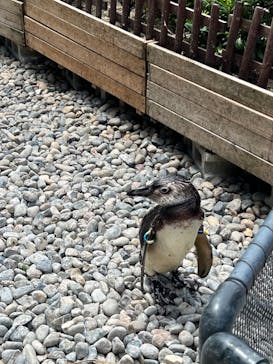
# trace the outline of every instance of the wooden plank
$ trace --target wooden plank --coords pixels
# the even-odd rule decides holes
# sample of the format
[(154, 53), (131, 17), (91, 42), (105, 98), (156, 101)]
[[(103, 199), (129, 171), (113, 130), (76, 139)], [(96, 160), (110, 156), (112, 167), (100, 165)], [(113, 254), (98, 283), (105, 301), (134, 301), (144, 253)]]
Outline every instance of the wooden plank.
[(194, 122), (202, 127), (207, 129), (216, 134), (238, 145), (256, 155), (268, 161), (270, 151), (271, 141), (250, 131), (246, 128), (232, 122), (221, 115), (216, 114), (211, 110), (206, 109), (206, 107), (202, 105), (202, 101), (197, 103), (180, 96), (148, 80), (147, 89), (147, 98), (165, 107), (181, 116)]
[(0, 4), (1, 14), (3, 9), (9, 12), (14, 14), (21, 15), (22, 17), (23, 11), (23, 3), (22, 1), (12, 0), (0, 0)]
[(100, 72), (140, 94), (145, 94), (145, 79), (112, 62), (92, 51), (84, 47), (69, 39), (39, 23), (26, 16), (25, 17), (25, 33), (29, 32), (47, 43), (87, 65), (92, 64), (92, 67)]
[(86, 10), (85, 8), (86, 12), (88, 12), (90, 14), (91, 14), (92, 8), (92, 0), (86, 0)]
[(156, 10), (155, 4), (155, 0), (147, 0), (147, 22), (146, 35), (146, 39), (149, 40), (153, 38), (154, 34), (155, 13), (155, 8)]
[(111, 24), (115, 24), (116, 20), (116, 14), (117, 0), (110, 0), (110, 22)]
[(160, 36), (159, 40), (159, 44), (162, 46), (166, 46), (167, 39), (168, 25), (169, 14), (170, 6), (170, 0), (163, 0), (161, 17)]
[(139, 58), (144, 58), (145, 54), (145, 47), (146, 41), (119, 28), (85, 12), (69, 5), (59, 0), (27, 0), (25, 3), (25, 15), (32, 17), (29, 6), (32, 5), (37, 7), (42, 10), (44, 10), (53, 15), (59, 18), (70, 22), (70, 24), (85, 30), (87, 32), (92, 35), (97, 35), (95, 36), (104, 42), (107, 38), (108, 43), (113, 44), (122, 49), (134, 55)]
[(273, 93), (234, 77), (190, 59), (154, 44), (147, 44), (148, 54), (148, 61), (168, 71), (224, 96), (272, 117), (273, 117)]
[(235, 48), (235, 45), (238, 33), (240, 28), (242, 15), (243, 8), (243, 4), (240, 2), (236, 2), (230, 27), (228, 34), (228, 38), (226, 47), (224, 51), (223, 52), (223, 71), (229, 73), (230, 73), (231, 70), (232, 60)]
[(140, 35), (141, 31), (141, 20), (143, 12), (143, 10), (144, 0), (135, 0), (135, 11), (134, 28), (134, 34), (136, 35)]
[(181, 77), (175, 75), (157, 66), (151, 64), (149, 68), (149, 80), (156, 84), (173, 92), (186, 99), (198, 104), (206, 109), (211, 111), (220, 118), (226, 119), (230, 121), (230, 125), (238, 124), (252, 132), (261, 136), (266, 139), (273, 140), (273, 118), (256, 111), (237, 102), (222, 96), (214, 92), (199, 85), (189, 81)]
[(150, 100), (147, 100), (147, 111), (148, 115), (192, 140), (202, 145), (202, 146), (237, 165), (250, 173), (255, 175), (273, 186), (273, 164), (266, 161), (254, 155), (248, 151), (199, 125), (185, 118)]
[(250, 63), (253, 58), (253, 55), (256, 47), (256, 43), (258, 36), (264, 12), (263, 8), (257, 6), (255, 9), (248, 35), (246, 43), (242, 60), (239, 72), (239, 78), (247, 80), (249, 76), (250, 72), (249, 73), (250, 67)]
[(117, 46), (107, 42), (107, 40), (102, 42), (100, 38), (97, 37), (97, 34), (90, 34), (80, 27), (72, 25), (69, 20), (64, 20), (52, 15), (48, 12), (30, 4), (28, 6), (28, 12), (31, 16), (34, 19), (38, 22), (43, 24), (67, 37), (85, 47), (124, 67), (141, 76), (145, 77), (146, 71), (145, 60), (137, 57)]
[(13, 29), (4, 24), (0, 21), (0, 35), (12, 41), (18, 45), (24, 46), (25, 44), (24, 32), (20, 31), (16, 29)]
[(94, 1), (96, 2), (96, 17), (101, 18), (102, 14), (102, 0), (98, 0)]
[(2, 23), (13, 29), (22, 30), (23, 30), (23, 13), (19, 14), (12, 13), (6, 10), (2, 9), (1, 8), (1, 12), (0, 19)]
[(266, 87), (267, 85), (270, 74), (271, 68), (273, 64), (273, 19), (272, 17), (270, 32), (267, 39), (266, 48), (264, 54), (262, 69), (259, 76), (257, 83), (258, 85), (262, 87)]
[(87, 65), (83, 64), (79, 61), (45, 42), (29, 33), (26, 33), (26, 42), (29, 47), (35, 50), (49, 58), (64, 67), (70, 70), (98, 87), (102, 88), (106, 91), (132, 106), (141, 112), (145, 112), (145, 97), (135, 92), (130, 89), (99, 72), (93, 68)]
[(123, 0), (122, 3), (122, 28), (126, 30), (128, 29), (129, 25), (129, 21), (131, 6), (131, 1), (129, 0)]
[(219, 15), (220, 7), (218, 4), (212, 4), (211, 11), (211, 16), (208, 35), (207, 41), (206, 54), (205, 62), (207, 65), (214, 66), (215, 64), (215, 52), (217, 40), (218, 26)]
[(185, 21), (186, 23), (186, 0), (179, 0), (178, 4), (177, 19), (176, 25), (175, 36), (174, 51), (178, 53), (181, 53), (182, 49), (183, 36)]
[(202, 12), (202, 4), (201, 0), (195, 0), (194, 5), (194, 10), (192, 24), (191, 34), (191, 38), (189, 54), (190, 57), (196, 59), (197, 57), (198, 52), (199, 36), (201, 24)]

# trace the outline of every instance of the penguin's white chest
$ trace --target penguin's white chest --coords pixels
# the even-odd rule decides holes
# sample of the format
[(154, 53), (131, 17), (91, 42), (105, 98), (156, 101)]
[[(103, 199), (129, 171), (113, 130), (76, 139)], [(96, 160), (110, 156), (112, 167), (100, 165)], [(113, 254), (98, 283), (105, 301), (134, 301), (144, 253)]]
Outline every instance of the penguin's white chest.
[(155, 243), (147, 247), (147, 252), (145, 262), (145, 272), (149, 275), (153, 275), (156, 273), (164, 273), (175, 270), (185, 256), (193, 246), (199, 229), (202, 222), (199, 220), (191, 220), (191, 222), (179, 223), (165, 225), (162, 229), (157, 232)]

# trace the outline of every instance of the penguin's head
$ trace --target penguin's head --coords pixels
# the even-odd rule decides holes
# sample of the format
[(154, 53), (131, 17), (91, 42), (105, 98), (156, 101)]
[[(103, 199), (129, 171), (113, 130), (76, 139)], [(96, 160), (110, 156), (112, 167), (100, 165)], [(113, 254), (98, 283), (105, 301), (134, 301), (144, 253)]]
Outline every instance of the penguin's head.
[(165, 177), (155, 180), (150, 184), (142, 188), (132, 190), (127, 194), (130, 196), (141, 196), (146, 197), (153, 201), (159, 205), (163, 206), (167, 206), (176, 205), (183, 202), (191, 197), (193, 197), (200, 201), (200, 198), (198, 192), (192, 184), (181, 177), (173, 175), (170, 175)]

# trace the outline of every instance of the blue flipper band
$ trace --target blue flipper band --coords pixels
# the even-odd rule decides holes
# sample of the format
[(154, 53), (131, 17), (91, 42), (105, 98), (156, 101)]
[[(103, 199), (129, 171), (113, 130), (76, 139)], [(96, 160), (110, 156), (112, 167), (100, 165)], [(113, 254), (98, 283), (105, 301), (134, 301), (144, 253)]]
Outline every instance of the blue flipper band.
[(148, 240), (149, 234), (150, 234), (150, 230), (146, 232), (143, 237), (145, 242), (145, 243), (150, 244), (152, 244), (156, 241), (152, 240)]

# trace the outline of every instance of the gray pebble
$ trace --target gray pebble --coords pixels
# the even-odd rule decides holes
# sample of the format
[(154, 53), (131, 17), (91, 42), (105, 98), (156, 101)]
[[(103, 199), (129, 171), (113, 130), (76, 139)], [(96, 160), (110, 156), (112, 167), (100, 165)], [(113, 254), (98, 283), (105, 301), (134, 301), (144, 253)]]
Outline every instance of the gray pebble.
[(52, 271), (52, 263), (49, 258), (45, 255), (39, 252), (32, 254), (29, 258), (30, 262), (36, 265), (37, 269), (38, 269), (45, 273), (51, 273)]
[(143, 358), (153, 359), (157, 359), (158, 357), (159, 352), (158, 348), (157, 348), (153, 345), (148, 343), (144, 343), (146, 344), (141, 345), (140, 349), (142, 354), (145, 357)]
[(108, 339), (111, 340), (113, 340), (113, 338), (117, 337), (121, 340), (128, 334), (128, 330), (125, 327), (121, 326), (116, 326), (111, 329), (108, 335)]
[(105, 233), (104, 235), (106, 239), (112, 240), (115, 239), (119, 238), (121, 234), (121, 227), (118, 225), (114, 225), (108, 229)]
[(105, 354), (109, 353), (110, 352), (112, 348), (112, 344), (111, 343), (108, 339), (104, 338), (100, 338), (95, 344), (96, 350), (97, 348), (98, 353)]
[(125, 352), (130, 355), (133, 359), (137, 359), (140, 356), (141, 352), (140, 347), (139, 345), (135, 345), (133, 342), (129, 342), (126, 347)]
[(118, 364), (134, 364), (134, 359), (129, 355), (128, 354), (124, 355), (119, 361)]
[(50, 333), (46, 338), (45, 338), (43, 343), (46, 348), (49, 347), (57, 346), (58, 345), (60, 340), (60, 336), (59, 333), (55, 332)]
[(179, 339), (182, 345), (188, 346), (188, 347), (192, 345), (193, 343), (193, 337), (191, 333), (185, 330), (183, 330), (179, 335)]
[(83, 359), (88, 356), (89, 352), (89, 345), (87, 343), (83, 342), (78, 342), (75, 346), (75, 350), (77, 359), (79, 360)]
[[(12, 281), (14, 277), (14, 273), (13, 269), (7, 269), (1, 272), (0, 273), (0, 281)], [(3, 294), (4, 293), (1, 293), (1, 297)]]
[[(7, 305), (11, 304), (13, 301), (13, 297), (12, 292), (9, 287), (2, 287), (0, 290), (0, 301), (6, 304)], [(12, 274), (13, 276), (15, 275), (13, 274)], [(1, 272), (0, 275), (1, 276)], [(1, 278), (0, 279), (1, 281)]]
[(105, 301), (104, 301), (102, 305), (102, 309), (105, 315), (110, 317), (111, 316), (118, 313), (119, 311), (119, 305), (117, 301), (113, 299), (110, 298)]
[(94, 302), (102, 303), (103, 302), (106, 300), (106, 297), (102, 290), (99, 288), (95, 289), (91, 294), (91, 296)]
[(114, 354), (120, 354), (125, 352), (125, 348), (124, 344), (120, 338), (116, 336), (112, 340), (112, 350)]

